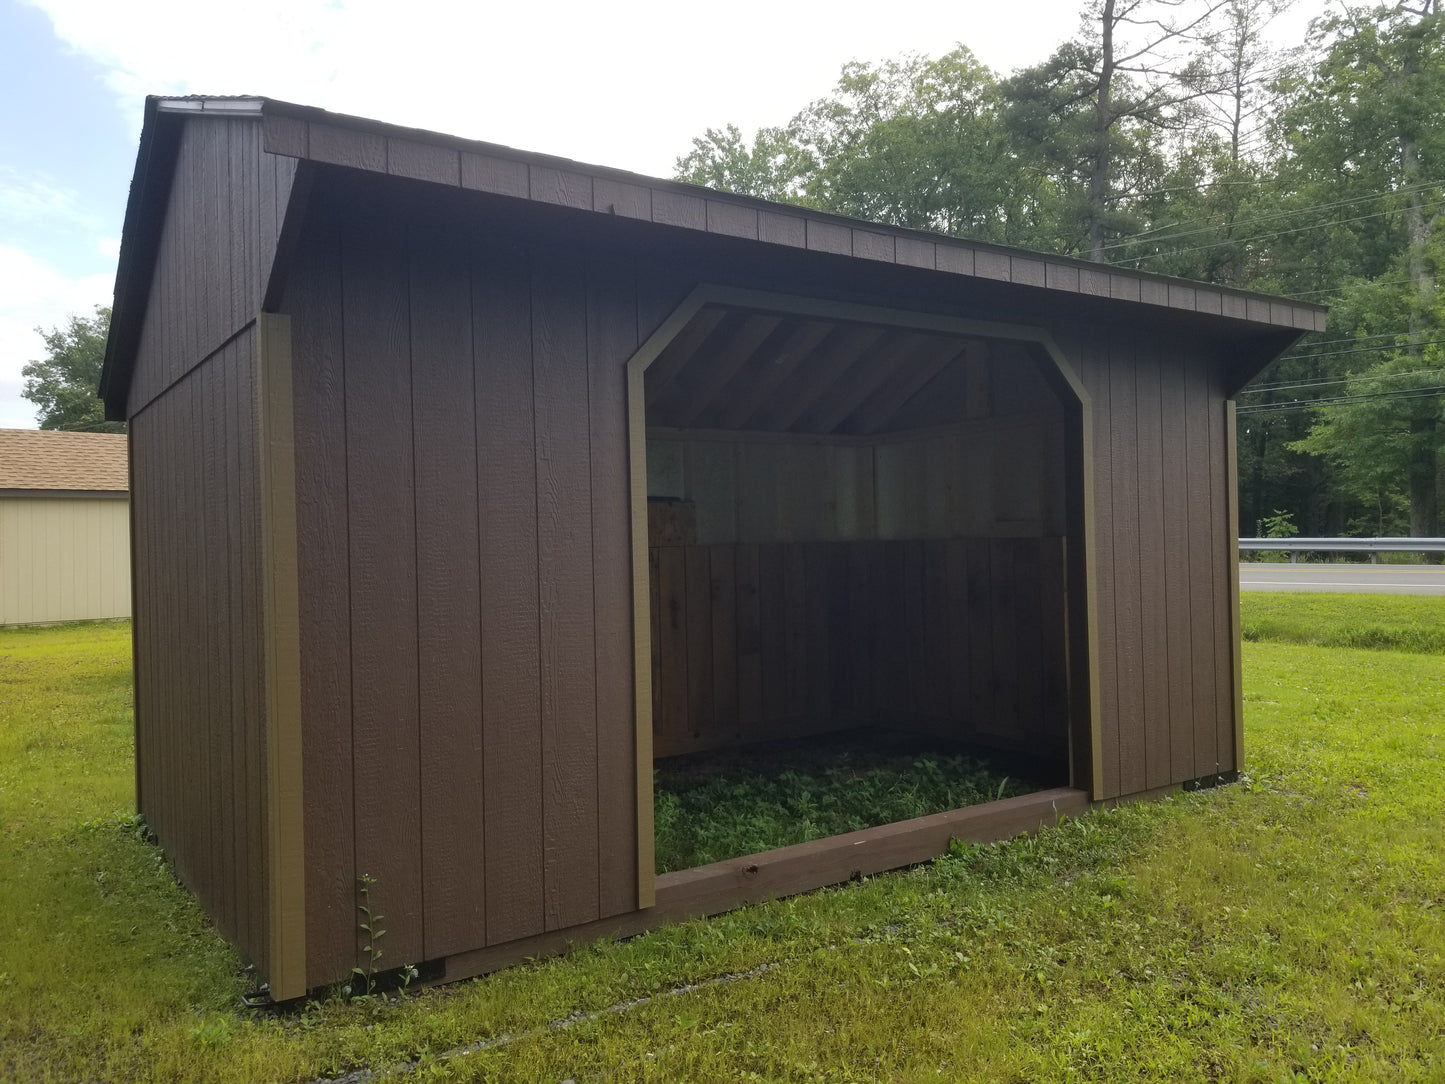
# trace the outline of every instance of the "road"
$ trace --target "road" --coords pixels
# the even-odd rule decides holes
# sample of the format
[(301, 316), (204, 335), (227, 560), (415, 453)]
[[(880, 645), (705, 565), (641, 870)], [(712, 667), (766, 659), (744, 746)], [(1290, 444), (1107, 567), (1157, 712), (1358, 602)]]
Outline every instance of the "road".
[(1241, 563), (1241, 589), (1245, 591), (1290, 591), (1388, 593), (1433, 596), (1445, 596), (1445, 566), (1408, 565)]

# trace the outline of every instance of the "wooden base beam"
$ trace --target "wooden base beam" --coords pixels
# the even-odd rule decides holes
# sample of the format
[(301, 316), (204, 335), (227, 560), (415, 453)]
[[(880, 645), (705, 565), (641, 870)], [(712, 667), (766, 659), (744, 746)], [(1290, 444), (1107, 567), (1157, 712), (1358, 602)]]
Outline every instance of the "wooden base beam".
[(841, 883), (854, 878), (925, 862), (947, 852), (950, 841), (993, 842), (1055, 825), (1062, 819), (1090, 811), (1088, 792), (1064, 787), (904, 821), (658, 876), (656, 880), (656, 904), (651, 908), (446, 958), (439, 982), (449, 982), (480, 975), (540, 956), (554, 955), (605, 937), (626, 938), (675, 921), (723, 913), (743, 906)]

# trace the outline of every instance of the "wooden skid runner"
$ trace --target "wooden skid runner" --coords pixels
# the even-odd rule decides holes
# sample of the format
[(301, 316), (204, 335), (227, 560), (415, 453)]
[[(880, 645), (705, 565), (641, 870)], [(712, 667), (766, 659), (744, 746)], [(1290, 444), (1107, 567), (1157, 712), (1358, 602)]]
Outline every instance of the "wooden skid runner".
[(946, 852), (951, 839), (988, 843), (1056, 825), (1062, 817), (1077, 816), (1091, 809), (1087, 793), (1069, 787), (1053, 789), (732, 859), (657, 877), (655, 907), (448, 958), (437, 981), (449, 982), (478, 975), (605, 937), (628, 937), (676, 921), (722, 913), (736, 908), (930, 860)]

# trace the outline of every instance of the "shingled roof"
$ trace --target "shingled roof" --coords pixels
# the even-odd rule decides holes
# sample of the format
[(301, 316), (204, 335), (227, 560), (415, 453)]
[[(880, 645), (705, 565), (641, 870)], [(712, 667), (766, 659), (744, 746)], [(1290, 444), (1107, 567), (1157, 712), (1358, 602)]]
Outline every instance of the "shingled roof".
[(0, 491), (99, 492), (126, 492), (128, 488), (127, 443), (125, 435), (44, 430), (0, 429)]

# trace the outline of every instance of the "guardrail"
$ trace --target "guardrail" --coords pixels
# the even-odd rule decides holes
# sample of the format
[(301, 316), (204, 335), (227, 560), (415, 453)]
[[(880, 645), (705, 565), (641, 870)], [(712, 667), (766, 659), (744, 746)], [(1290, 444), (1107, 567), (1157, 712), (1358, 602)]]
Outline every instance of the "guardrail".
[(1384, 552), (1422, 553), (1445, 552), (1445, 538), (1378, 537), (1374, 538), (1241, 538), (1238, 543), (1240, 551), (1264, 551), (1289, 552), (1292, 563), (1297, 563), (1299, 553), (1322, 552), (1370, 552), (1372, 563), (1378, 563), (1378, 554)]

